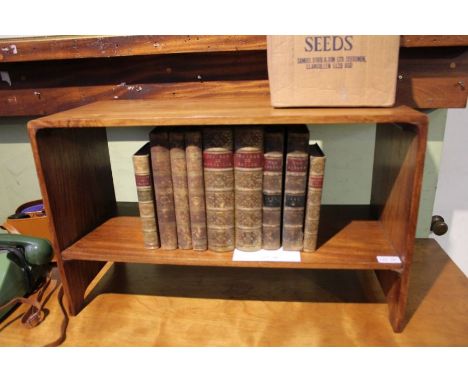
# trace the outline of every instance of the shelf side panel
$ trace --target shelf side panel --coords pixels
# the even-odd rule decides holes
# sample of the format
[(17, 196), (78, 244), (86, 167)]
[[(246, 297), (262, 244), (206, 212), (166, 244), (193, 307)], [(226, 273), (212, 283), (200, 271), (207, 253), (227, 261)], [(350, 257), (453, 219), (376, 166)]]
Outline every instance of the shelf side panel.
[(61, 251), (95, 228), (115, 213), (116, 205), (106, 133), (105, 129), (47, 129), (38, 131), (36, 136), (39, 156), (42, 165), (43, 179), (47, 192), (49, 208), (48, 214), (53, 218), (58, 246)]
[(115, 213), (116, 205), (106, 133), (105, 129), (53, 129), (31, 130), (30, 134), (42, 193), (46, 210), (50, 220), (50, 227), (53, 238), (53, 244), (62, 278), (71, 314), (77, 314), (83, 305), (84, 293), (89, 284), (103, 266), (104, 262), (63, 261), (61, 251), (78, 240), (101, 224)]
[(424, 163), (424, 147), (420, 147), (422, 143), (418, 133), (409, 125), (400, 126), (393, 124), (377, 124), (373, 177), (372, 184), (371, 202), (374, 211), (379, 217), (395, 249), (404, 260), (409, 260), (413, 249), (419, 203), (419, 197), (422, 180), (422, 170)]
[(423, 123), (419, 125), (377, 124), (371, 203), (374, 211), (378, 215), (385, 233), (398, 254), (403, 261), (403, 269), (401, 273), (385, 271), (377, 271), (377, 276), (386, 295), (389, 306), (390, 320), (395, 331), (399, 332), (403, 329), (409, 282), (409, 272), (414, 246), (425, 152), (427, 133), (427, 125)]

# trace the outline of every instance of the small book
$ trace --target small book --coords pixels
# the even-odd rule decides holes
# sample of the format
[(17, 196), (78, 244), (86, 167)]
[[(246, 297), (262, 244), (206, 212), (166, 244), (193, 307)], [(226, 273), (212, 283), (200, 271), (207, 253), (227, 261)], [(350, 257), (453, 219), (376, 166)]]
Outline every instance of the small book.
[(256, 251), (262, 249), (262, 194), (263, 172), (263, 128), (255, 126), (239, 126), (234, 128), (235, 140), (234, 169), (235, 183), (235, 247), (240, 250), (245, 251)]
[(188, 195), (187, 170), (184, 129), (180, 128), (174, 128), (169, 131), (170, 159), (173, 190), (178, 247), (181, 249), (192, 249), (192, 239), (190, 219), (190, 213)]
[(151, 171), (150, 150), (150, 144), (148, 143), (143, 146), (134, 154), (132, 158), (137, 191), (139, 209), (144, 242), (144, 246), (148, 248), (159, 248), (160, 244), (158, 234), (158, 226), (156, 220), (156, 213), (154, 197), (153, 183)]
[(169, 138), (168, 129), (159, 127), (152, 130), (150, 134), (151, 158), (156, 205), (157, 218), (160, 237), (161, 249), (177, 249), (177, 235), (174, 199), (171, 170)]
[(309, 166), (308, 189), (307, 195), (306, 214), (304, 228), (304, 251), (311, 252), (316, 251), (317, 241), (317, 237), (320, 215), (320, 210), (326, 157), (320, 148), (318, 144), (309, 145), (310, 162)]
[(204, 175), (206, 207), (208, 248), (213, 251), (232, 251), (235, 245), (234, 226), (234, 182), (233, 159), (233, 135), (232, 128), (228, 127), (207, 127), (203, 129), (203, 143), (204, 147), (203, 154)]
[(190, 216), (190, 223), (193, 249), (202, 251), (207, 249), (207, 234), (206, 219), (205, 198), (203, 170), (202, 151), (202, 136), (201, 131), (193, 129), (185, 131), (185, 147), (187, 167), (187, 176)]
[(306, 125), (297, 125), (288, 127), (285, 178), (285, 185), (283, 209), (283, 233), (282, 237), (284, 250), (302, 250), (303, 246), (303, 238), (304, 216), (309, 155), (308, 153), (309, 139), (309, 132)]
[(284, 148), (284, 126), (267, 126), (264, 131), (264, 155), (263, 178), (263, 203), (262, 226), (262, 248), (269, 250), (279, 249), (281, 246), (281, 225), (283, 174)]

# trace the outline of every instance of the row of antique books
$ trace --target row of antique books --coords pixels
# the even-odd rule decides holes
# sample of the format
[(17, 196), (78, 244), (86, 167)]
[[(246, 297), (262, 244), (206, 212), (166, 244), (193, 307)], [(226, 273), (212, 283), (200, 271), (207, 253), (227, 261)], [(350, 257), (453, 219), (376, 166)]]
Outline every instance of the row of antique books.
[(325, 156), (317, 144), (309, 145), (309, 132), (306, 125), (241, 126), (182, 127), (157, 127), (151, 131), (149, 142), (133, 155), (133, 159), (141, 220), (145, 246), (149, 248), (207, 250), (218, 251), (274, 249), (314, 251), (316, 247), (325, 161)]

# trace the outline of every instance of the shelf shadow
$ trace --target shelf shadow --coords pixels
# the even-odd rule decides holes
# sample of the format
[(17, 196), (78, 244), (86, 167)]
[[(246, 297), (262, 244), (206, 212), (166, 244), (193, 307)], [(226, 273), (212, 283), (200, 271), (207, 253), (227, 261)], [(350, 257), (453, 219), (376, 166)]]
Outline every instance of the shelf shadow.
[(86, 304), (91, 302), (96, 296), (105, 293), (148, 295), (175, 297), (246, 300), (273, 301), (366, 303), (384, 303), (385, 299), (374, 273), (370, 271), (328, 270), (268, 269), (244, 268), (168, 266), (140, 264), (114, 263), (86, 298)]
[[(84, 301), (89, 304), (97, 295), (104, 293), (115, 293), (197, 298), (282, 301), (369, 303), (385, 303), (384, 295), (373, 271), (333, 270), (277, 269), (222, 267), (201, 267), (114, 263)], [(321, 220), (318, 236), (318, 244), (320, 247), (354, 220), (371, 220), (370, 205), (323, 205), (321, 211)], [(119, 202), (118, 207), (118, 215), (134, 215), (138, 213), (136, 203), (127, 203)]]
[(335, 236), (339, 232), (349, 225), (352, 221), (363, 220), (376, 220), (372, 214), (372, 210), (370, 205), (321, 205), (320, 220), (317, 241), (318, 248), (319, 247)]
[(405, 327), (410, 322), (420, 306), (427, 296), (446, 266), (451, 262), (449, 257), (434, 239), (416, 239), (415, 246), (414, 258), (410, 275), (410, 280)]
[[(85, 304), (91, 303), (98, 295), (107, 293), (145, 295), (192, 298), (273, 301), (315, 302), (324, 303), (385, 303), (385, 297), (373, 271), (347, 270), (268, 269), (262, 268), (204, 267), (178, 266), (122, 263), (113, 263), (102, 276), (85, 300)], [(411, 320), (450, 260), (434, 239), (417, 239), (414, 262), (411, 274), (406, 323)]]

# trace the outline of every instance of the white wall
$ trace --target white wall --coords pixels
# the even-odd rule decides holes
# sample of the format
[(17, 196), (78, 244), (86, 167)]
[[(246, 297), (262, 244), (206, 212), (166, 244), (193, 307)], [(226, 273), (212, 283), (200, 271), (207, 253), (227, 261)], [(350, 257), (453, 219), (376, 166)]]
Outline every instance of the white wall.
[(442, 236), (432, 235), (468, 277), (468, 107), (464, 109), (453, 109), (448, 112), (444, 142), (434, 207), (434, 215), (441, 215), (449, 226), (448, 232)]
[(16, 207), (25, 202), (37, 199), (41, 199), (40, 191), (33, 159), (32, 151), (29, 143), (26, 126), (27, 119), (23, 118), (0, 118), (0, 223), (4, 223), (6, 217), (15, 212)]

